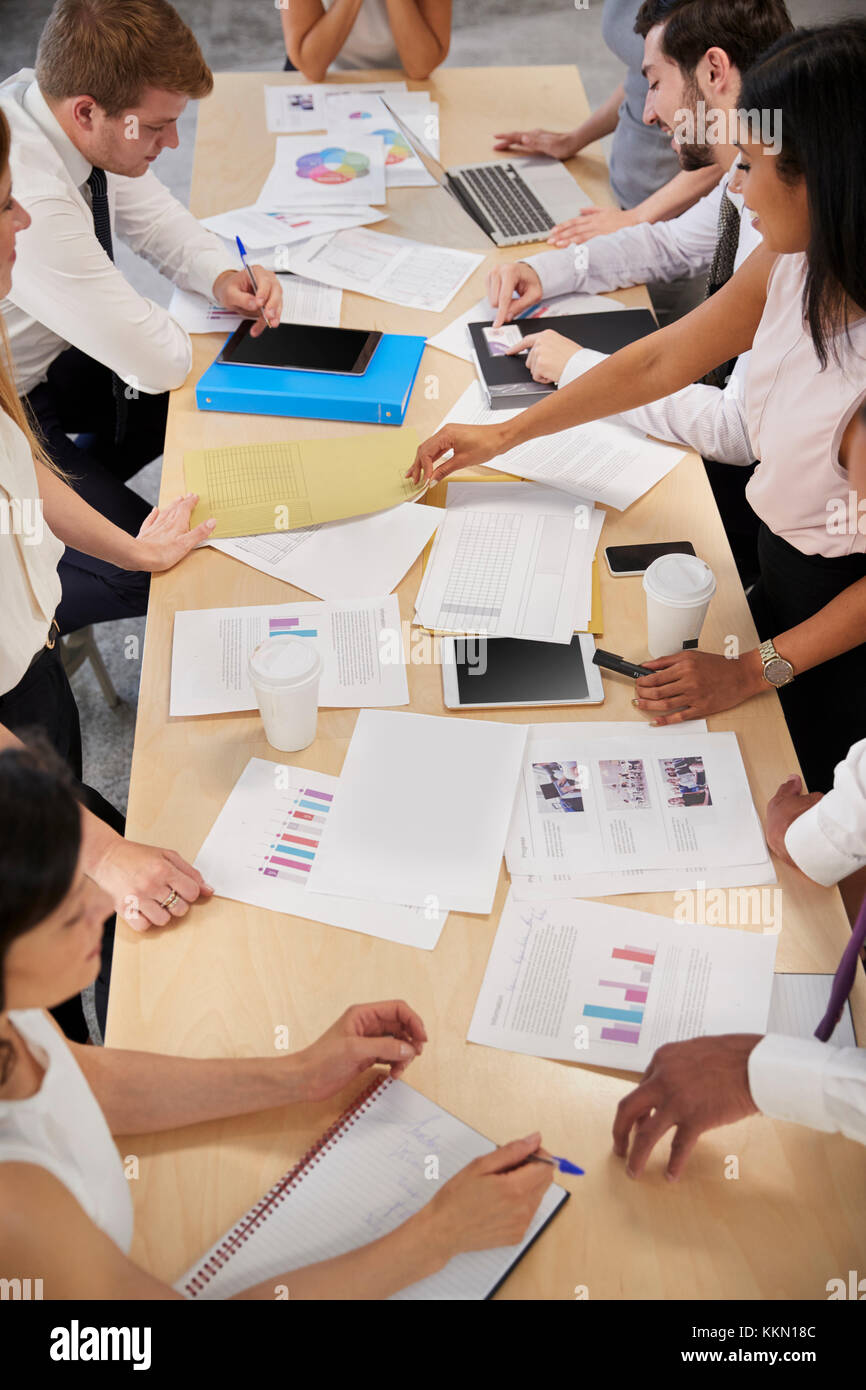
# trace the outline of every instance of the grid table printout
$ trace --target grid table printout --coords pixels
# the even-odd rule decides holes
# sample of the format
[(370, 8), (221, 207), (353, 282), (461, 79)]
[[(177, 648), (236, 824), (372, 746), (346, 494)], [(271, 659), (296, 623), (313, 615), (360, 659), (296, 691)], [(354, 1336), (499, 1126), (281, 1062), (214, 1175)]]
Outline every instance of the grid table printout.
[(471, 630), (481, 627), (491, 633), (496, 633), (501, 615), (520, 533), (521, 519), (518, 513), (473, 512), (465, 516), (463, 530), (464, 543), (457, 554), (435, 626), (442, 629)]

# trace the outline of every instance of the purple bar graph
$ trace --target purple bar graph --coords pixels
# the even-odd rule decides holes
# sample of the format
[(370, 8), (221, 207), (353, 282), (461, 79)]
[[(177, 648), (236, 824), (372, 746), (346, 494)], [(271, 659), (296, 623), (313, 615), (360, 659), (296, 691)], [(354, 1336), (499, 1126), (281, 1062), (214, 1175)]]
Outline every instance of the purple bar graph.
[(598, 983), (600, 986), (618, 988), (627, 991), (632, 987), (628, 982), (607, 980), (600, 979)]
[(606, 1027), (601, 1029), (601, 1038), (605, 1040), (625, 1042), (625, 1043), (638, 1044), (640, 1037), (640, 1030), (623, 1027)]
[(625, 998), (626, 1001), (635, 1001), (639, 1003), (646, 1003), (648, 992), (646, 988), (631, 987), (626, 989)]

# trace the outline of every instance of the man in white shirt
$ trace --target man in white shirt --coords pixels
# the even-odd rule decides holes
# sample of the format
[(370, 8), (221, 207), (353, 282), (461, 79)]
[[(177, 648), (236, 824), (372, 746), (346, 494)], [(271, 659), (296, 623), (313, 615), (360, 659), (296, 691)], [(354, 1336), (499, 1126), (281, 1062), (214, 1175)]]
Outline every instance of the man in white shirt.
[[(739, 131), (735, 120), (742, 74), (764, 48), (792, 27), (783, 0), (758, 6), (748, 0), (732, 0), (724, 6), (704, 0), (649, 0), (639, 10), (637, 29), (644, 37), (644, 72), (650, 84), (643, 119), (671, 133), (683, 168), (691, 169), (714, 163), (726, 171), (718, 186), (678, 218), (624, 228), (577, 247), (540, 253), (529, 261), (496, 267), (488, 275), (488, 293), (498, 324), (512, 320), (530, 305), (562, 293), (596, 293), (653, 281), (666, 282), (710, 270), (717, 289), (762, 242), (749, 217), (742, 217), (742, 197), (727, 194)], [(757, 520), (745, 500), (745, 487), (754, 468), (754, 454), (745, 422), (744, 391), (748, 353), (731, 366), (725, 385), (696, 383), (664, 399), (624, 413), (622, 419), (655, 437), (683, 444), (701, 452), (744, 584), (757, 578)], [(550, 329), (528, 337), (532, 375), (564, 386), (603, 360), (603, 354), (581, 348)], [(722, 238), (719, 214), (726, 200), (736, 208), (737, 223)]]
[[(0, 103), (12, 130), (11, 161), (14, 195), (30, 214), (31, 226), (20, 240), (10, 296), (0, 305), (9, 333), (17, 386), (39, 424), (49, 453), (92, 506), (134, 535), (150, 508), (123, 483), (163, 449), (168, 391), (181, 385), (193, 364), (190, 337), (168, 312), (137, 292), (113, 263), (114, 244), (122, 240), (181, 288), (196, 291), (237, 312), (257, 318), (260, 305), (271, 324), (280, 322), (281, 292), (276, 276), (257, 266), (258, 296), (219, 238), (210, 233), (159, 183), (150, 167), (163, 147), (177, 146), (176, 123), (190, 98), (204, 97), (212, 88), (212, 77), (192, 34), (165, 0), (57, 0), (41, 36), (35, 71), (23, 70), (0, 85)], [(69, 550), (60, 566), (64, 596), (57, 616), (64, 632), (94, 621), (146, 611), (147, 576), (131, 576)]]

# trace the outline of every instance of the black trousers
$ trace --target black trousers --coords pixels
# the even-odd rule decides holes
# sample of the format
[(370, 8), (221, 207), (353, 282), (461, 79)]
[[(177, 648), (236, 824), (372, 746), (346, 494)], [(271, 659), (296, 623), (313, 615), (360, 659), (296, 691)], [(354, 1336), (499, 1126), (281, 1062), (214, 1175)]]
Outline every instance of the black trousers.
[[(46, 382), (37, 385), (25, 399), (39, 427), (49, 457), (68, 474), (71, 485), (92, 507), (128, 533), (136, 535), (151, 507), (124, 483), (163, 451), (168, 395), (141, 395), (127, 402), (127, 426), (124, 441), (115, 445), (115, 404), (110, 370), (76, 349), (68, 348), (50, 365)], [(130, 572), (67, 547), (59, 567), (63, 596), (56, 615), (62, 634), (106, 620), (144, 615), (148, 606), (149, 574)], [(71, 433), (85, 436), (76, 444), (67, 437)]]
[(704, 458), (704, 466), (743, 587), (747, 589), (758, 580), (760, 570), (758, 554), (758, 537), (761, 523), (746, 498), (745, 489), (757, 466), (757, 462), (744, 466), (723, 463)]
[[(25, 742), (36, 731), (48, 739), (60, 757), (68, 764), (79, 784), (77, 791), (78, 798), (90, 811), (120, 834), (124, 834), (124, 819), (97, 791), (82, 784), (82, 756), (79, 715), (73, 694), (61, 662), (58, 645), (52, 650), (45, 649), (16, 687), (0, 698), (0, 722)], [(95, 988), (96, 1012), (103, 1034), (105, 1030), (115, 923), (114, 915), (107, 922), (103, 936), (101, 965)], [(80, 995), (50, 1010), (68, 1037), (83, 1043), (89, 1037)]]
[[(832, 789), (834, 766), (846, 756), (852, 744), (866, 736), (866, 643), (796, 677), (791, 684), (778, 690), (783, 710), (809, 790), (825, 792)], [(835, 558), (805, 555), (761, 524), (758, 541), (761, 577), (748, 597), (753, 617), (762, 640), (773, 637), (813, 616), (847, 587), (866, 576), (866, 555), (858, 554)]]

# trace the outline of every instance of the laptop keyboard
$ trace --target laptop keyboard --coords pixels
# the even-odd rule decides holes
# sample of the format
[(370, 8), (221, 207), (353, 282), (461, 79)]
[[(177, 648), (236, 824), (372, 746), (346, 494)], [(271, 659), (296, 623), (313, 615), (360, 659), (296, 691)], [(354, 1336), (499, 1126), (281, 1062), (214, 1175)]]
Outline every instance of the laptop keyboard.
[(518, 172), (509, 164), (497, 164), (490, 166), (462, 169), (459, 175), (496, 228), (510, 237), (545, 232), (553, 227), (554, 222)]

